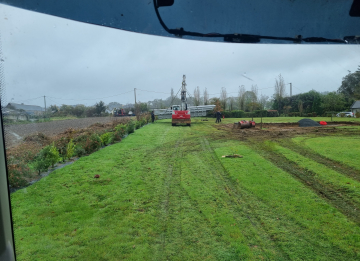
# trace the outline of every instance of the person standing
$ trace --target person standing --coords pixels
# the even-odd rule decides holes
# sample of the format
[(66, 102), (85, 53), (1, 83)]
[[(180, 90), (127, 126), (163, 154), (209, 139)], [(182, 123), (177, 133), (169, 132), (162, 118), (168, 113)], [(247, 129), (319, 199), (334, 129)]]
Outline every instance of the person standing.
[(153, 123), (154, 123), (155, 118), (154, 111), (154, 109), (151, 113), (152, 124)]
[(221, 119), (221, 115), (220, 111), (217, 111), (216, 114), (216, 123), (220, 123)]

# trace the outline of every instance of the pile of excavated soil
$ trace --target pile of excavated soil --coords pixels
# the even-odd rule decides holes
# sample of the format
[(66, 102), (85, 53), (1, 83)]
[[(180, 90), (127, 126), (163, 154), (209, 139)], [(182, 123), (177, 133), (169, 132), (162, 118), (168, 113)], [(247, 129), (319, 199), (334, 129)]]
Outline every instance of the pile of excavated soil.
[(299, 126), (300, 127), (315, 127), (322, 126), (319, 123), (313, 120), (309, 119), (303, 119), (299, 121), (298, 120)]

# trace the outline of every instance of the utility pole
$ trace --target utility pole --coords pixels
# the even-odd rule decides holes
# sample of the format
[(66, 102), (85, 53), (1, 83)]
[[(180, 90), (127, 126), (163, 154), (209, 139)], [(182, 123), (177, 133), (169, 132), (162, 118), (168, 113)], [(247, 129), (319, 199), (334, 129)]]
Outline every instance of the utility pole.
[(45, 94), (44, 96), (44, 103), (45, 109), (44, 114), (44, 118), (46, 118), (46, 103)]
[(136, 106), (136, 88), (134, 88), (134, 92), (135, 102), (135, 108)]
[(290, 83), (290, 97), (292, 97), (292, 83)]

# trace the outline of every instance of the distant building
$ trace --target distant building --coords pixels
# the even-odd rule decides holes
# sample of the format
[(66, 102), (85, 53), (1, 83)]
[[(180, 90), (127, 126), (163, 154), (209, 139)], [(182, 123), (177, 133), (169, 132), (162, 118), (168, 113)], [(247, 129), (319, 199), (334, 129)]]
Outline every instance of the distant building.
[(357, 101), (356, 100), (350, 108), (351, 110), (354, 114), (358, 112), (360, 113), (360, 100)]
[(5, 108), (12, 109), (19, 111), (22, 111), (29, 115), (41, 115), (44, 113), (44, 109), (42, 107), (34, 105), (26, 105), (22, 103), (20, 104), (12, 103), (8, 103), (7, 107)]

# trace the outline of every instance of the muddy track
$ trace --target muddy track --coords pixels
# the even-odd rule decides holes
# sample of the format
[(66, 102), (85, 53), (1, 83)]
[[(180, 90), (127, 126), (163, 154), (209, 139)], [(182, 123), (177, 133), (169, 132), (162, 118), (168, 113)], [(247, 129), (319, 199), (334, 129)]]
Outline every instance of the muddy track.
[(289, 149), (303, 156), (315, 161), (344, 175), (355, 180), (360, 182), (360, 171), (335, 160), (332, 160), (315, 152), (309, 148), (307, 148), (300, 146), (294, 142), (290, 139), (282, 139), (277, 141), (280, 145)]
[[(180, 138), (175, 144), (173, 149), (173, 153), (169, 162), (168, 170), (164, 178), (163, 189), (163, 193), (160, 200), (160, 204), (159, 208), (160, 210), (158, 219), (160, 223), (161, 229), (160, 239), (161, 243), (161, 255), (158, 260), (171, 260), (171, 254), (167, 250), (167, 244), (174, 244), (174, 237), (176, 240), (181, 242), (182, 235), (182, 231), (181, 216), (180, 216), (182, 207), (181, 204), (181, 167), (178, 161), (182, 155), (182, 139)], [(180, 222), (172, 222), (175, 218), (180, 220)], [(177, 224), (179, 226), (175, 228), (171, 225), (173, 225), (173, 224)]]
[(355, 202), (349, 197), (347, 196), (346, 191), (340, 189), (334, 185), (328, 184), (323, 183), (316, 178), (316, 173), (305, 169), (299, 166), (295, 163), (286, 159), (286, 158), (272, 151), (265, 147), (260, 143), (252, 143), (248, 142), (247, 146), (249, 146), (266, 159), (270, 161), (275, 165), (291, 175), (301, 182), (307, 187), (314, 191), (317, 195), (324, 199), (340, 211), (346, 216), (358, 224), (360, 224), (360, 205)]
[[(241, 194), (237, 187), (238, 185), (236, 181), (232, 179), (220, 160), (219, 159), (206, 138), (203, 138), (201, 142), (203, 150), (210, 153), (212, 160), (208, 162), (212, 169), (211, 173), (213, 177), (217, 182), (220, 189), (225, 189), (227, 194), (231, 197), (227, 199), (222, 199), (226, 201), (226, 205), (235, 206), (231, 210), (234, 219), (238, 222), (241, 217), (249, 220), (255, 231), (254, 233), (249, 233), (245, 231), (241, 231), (250, 243), (252, 238), (256, 237), (262, 241), (259, 244), (260, 248), (265, 256), (266, 252), (263, 247), (267, 249), (275, 249), (282, 258), (290, 259), (289, 255), (287, 254), (277, 242), (273, 240), (271, 232), (267, 230), (260, 219), (260, 217), (247, 202), (246, 197), (247, 192), (243, 190)], [(241, 228), (240, 223), (236, 224)]]

